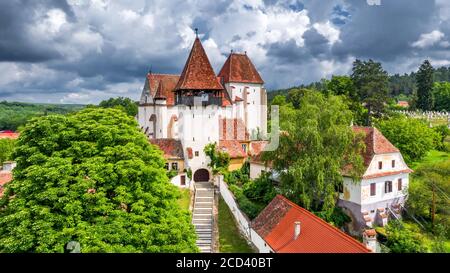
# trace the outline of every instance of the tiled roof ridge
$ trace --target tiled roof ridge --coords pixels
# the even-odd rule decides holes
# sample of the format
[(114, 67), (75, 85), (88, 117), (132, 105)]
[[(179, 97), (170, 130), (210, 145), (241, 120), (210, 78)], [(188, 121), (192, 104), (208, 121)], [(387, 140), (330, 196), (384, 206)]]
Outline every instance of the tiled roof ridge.
[[(272, 200), (260, 213), (251, 223), (252, 228), (263, 238), (267, 237), (277, 225), (279, 225), (281, 219), (292, 209), (292, 205), (289, 203), (283, 202), (282, 195), (278, 194)], [(278, 220), (272, 222), (268, 221), (261, 223), (258, 221), (261, 216), (261, 218), (278, 219)], [(286, 208), (282, 209), (279, 207), (280, 201), (282, 205), (286, 205)], [(266, 225), (270, 225), (268, 231), (266, 228), (262, 229), (264, 227), (266, 227)], [(278, 209), (274, 209), (274, 207)], [(272, 217), (265, 217), (270, 216)]]
[(294, 203), (282, 195), (278, 193), (277, 197), (281, 198), (284, 201), (291, 205), (291, 209), (295, 209), (308, 215), (313, 220), (318, 223), (322, 226), (326, 228), (335, 232), (335, 233), (341, 235), (339, 236), (352, 244), (359, 247), (365, 251), (369, 252), (367, 248), (361, 243), (357, 241), (352, 237), (335, 227), (325, 221), (311, 212), (305, 209)]

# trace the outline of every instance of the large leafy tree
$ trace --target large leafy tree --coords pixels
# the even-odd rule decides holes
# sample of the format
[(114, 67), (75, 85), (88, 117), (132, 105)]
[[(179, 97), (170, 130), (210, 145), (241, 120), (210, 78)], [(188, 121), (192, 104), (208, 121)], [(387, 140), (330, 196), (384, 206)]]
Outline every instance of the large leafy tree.
[(353, 112), (354, 116), (354, 123), (359, 124), (365, 124), (367, 117), (367, 111), (362, 105), (356, 91), (356, 88), (351, 77), (347, 76), (332, 76), (331, 80), (327, 84), (326, 89), (328, 94), (340, 95), (343, 99), (348, 105), (349, 109)]
[(371, 116), (380, 117), (384, 111), (388, 96), (388, 74), (382, 67), (381, 63), (373, 61), (374, 60), (362, 61), (357, 59), (353, 64), (353, 66), (351, 78), (355, 86), (358, 97), (361, 102), (365, 104), (368, 111), (366, 125), (370, 125)]
[(426, 155), (429, 150), (433, 149), (440, 140), (440, 134), (439, 134), (428, 126), (426, 122), (422, 120), (413, 118), (408, 118), (402, 115), (385, 119), (387, 120), (381, 120), (377, 123), (377, 127), (381, 130), (382, 134), (395, 146), (401, 151), (402, 155), (407, 163), (411, 163), (414, 161), (419, 161)]
[(14, 180), (8, 184), (5, 194), (0, 202), (0, 252), (63, 252), (65, 244), (74, 241), (80, 243), (82, 252), (189, 252), (196, 251), (194, 230), (190, 222), (189, 213), (180, 209), (177, 203), (178, 191), (168, 180), (161, 151), (149, 144), (145, 136), (139, 132), (136, 122), (120, 110), (112, 109), (89, 108), (68, 116), (52, 115), (32, 120), (23, 130), (14, 154), (17, 164), (14, 174)]
[(129, 98), (119, 97), (115, 98), (111, 98), (107, 100), (102, 101), (99, 105), (100, 107), (107, 108), (116, 108), (120, 109), (129, 115), (133, 117), (137, 115), (138, 111), (138, 107), (136, 103)]
[(281, 174), (281, 187), (284, 194), (292, 200), (305, 208), (318, 212), (325, 218), (329, 218), (333, 211), (338, 193), (336, 189), (343, 184), (342, 170), (345, 166), (351, 163), (354, 177), (360, 175), (362, 168), (362, 159), (360, 155), (361, 143), (350, 127), (352, 114), (341, 97), (332, 95), (326, 96), (316, 91), (308, 90), (303, 90), (302, 94), (298, 96), (298, 108), (294, 108), (291, 104), (280, 106), (280, 126), (283, 131), (280, 137), (280, 145), (276, 151), (263, 153), (263, 159), (272, 162), (274, 169)]
[(433, 91), (434, 103), (434, 109), (438, 111), (450, 111), (450, 82), (438, 82), (434, 83)]
[(433, 68), (428, 60), (425, 60), (420, 67), (418, 72), (416, 76), (417, 88), (417, 108), (425, 111), (428, 110), (432, 110), (433, 106), (433, 98), (432, 94), (433, 84)]

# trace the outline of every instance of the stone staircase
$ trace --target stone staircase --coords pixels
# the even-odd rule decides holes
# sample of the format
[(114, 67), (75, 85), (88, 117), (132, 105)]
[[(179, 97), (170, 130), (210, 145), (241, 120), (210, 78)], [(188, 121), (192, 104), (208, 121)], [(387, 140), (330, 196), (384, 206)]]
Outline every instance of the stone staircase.
[(198, 237), (196, 243), (202, 253), (212, 253), (213, 231), (213, 216), (214, 194), (214, 189), (212, 184), (208, 182), (196, 182), (195, 185), (195, 199), (193, 209), (193, 216), (192, 220), (195, 227), (196, 233)]

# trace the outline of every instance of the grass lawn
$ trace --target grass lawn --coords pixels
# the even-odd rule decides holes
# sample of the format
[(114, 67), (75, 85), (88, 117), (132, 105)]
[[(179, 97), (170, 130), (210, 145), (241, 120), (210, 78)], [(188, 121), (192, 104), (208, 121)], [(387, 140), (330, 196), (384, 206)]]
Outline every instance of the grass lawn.
[(190, 194), (190, 190), (188, 189), (180, 189), (180, 199), (179, 197), (178, 203), (182, 209), (190, 210), (189, 209), (190, 201), (191, 197)]
[(219, 201), (218, 222), (220, 247), (219, 249), (221, 253), (250, 253), (254, 252), (250, 246), (248, 245), (246, 240), (239, 232), (238, 228), (231, 212), (223, 199), (220, 196)]
[(432, 150), (428, 152), (428, 153), (421, 161), (412, 163), (411, 166), (412, 169), (416, 169), (422, 165), (424, 164), (435, 163), (447, 160), (450, 160), (450, 153), (441, 151), (433, 150)]

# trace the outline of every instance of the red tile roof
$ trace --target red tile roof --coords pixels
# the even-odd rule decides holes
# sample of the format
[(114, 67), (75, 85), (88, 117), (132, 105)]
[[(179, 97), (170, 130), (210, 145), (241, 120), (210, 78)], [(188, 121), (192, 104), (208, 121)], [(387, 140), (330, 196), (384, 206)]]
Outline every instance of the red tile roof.
[(1, 131), (0, 134), (0, 139), (6, 139), (4, 138), (11, 139), (18, 139), (20, 135), (20, 133), (16, 133), (12, 131), (8, 131), (10, 130), (6, 131)]
[[(268, 141), (252, 141), (250, 144), (249, 155), (250, 153), (250, 161), (252, 162), (259, 163), (263, 163), (262, 157), (263, 151), (263, 150), (268, 143)], [(270, 167), (272, 165), (270, 161), (269, 164)]]
[(178, 82), (175, 88), (177, 90), (190, 90), (194, 89), (211, 90), (223, 90), (223, 87), (218, 80), (211, 65), (204, 49), (201, 43), (199, 38), (196, 38), (186, 63), (182, 73)]
[(253, 64), (247, 55), (243, 54), (231, 53), (217, 76), (223, 77), (225, 83), (233, 82), (246, 83), (252, 83), (263, 84), (264, 82)]
[(180, 76), (179, 75), (161, 74), (156, 74), (150, 73), (146, 76), (149, 83), (151, 95), (155, 97), (166, 98), (166, 104), (170, 106), (174, 105), (175, 99), (175, 95), (174, 90), (176, 85), (179, 80)]
[(183, 148), (180, 140), (174, 139), (165, 138), (162, 138), (158, 139), (150, 139), (149, 142), (159, 147), (164, 153), (165, 158), (178, 159), (183, 159), (184, 157), (183, 152)]
[(373, 127), (362, 127), (354, 126), (352, 130), (356, 133), (364, 133), (365, 135), (364, 141), (366, 147), (364, 152), (362, 155), (364, 159), (365, 166), (368, 167), (370, 164), (374, 155), (392, 153), (396, 153), (400, 151), (384, 137), (379, 130)]
[(230, 158), (243, 158), (247, 156), (247, 155), (242, 148), (242, 147), (241, 143), (237, 140), (220, 140), (219, 143), (218, 148), (220, 151), (227, 152), (230, 156)]
[[(275, 252), (280, 253), (370, 253), (370, 251), (361, 243), (313, 214), (290, 201), (281, 195), (277, 195), (269, 204), (252, 222), (252, 227), (265, 241)], [(301, 223), (300, 235), (295, 240), (294, 235), (294, 223), (299, 220)]]
[(12, 172), (8, 171), (0, 171), (0, 198), (3, 194), (3, 187), (12, 180)]

